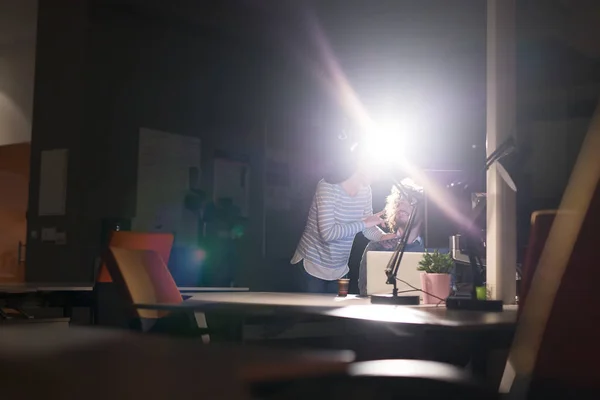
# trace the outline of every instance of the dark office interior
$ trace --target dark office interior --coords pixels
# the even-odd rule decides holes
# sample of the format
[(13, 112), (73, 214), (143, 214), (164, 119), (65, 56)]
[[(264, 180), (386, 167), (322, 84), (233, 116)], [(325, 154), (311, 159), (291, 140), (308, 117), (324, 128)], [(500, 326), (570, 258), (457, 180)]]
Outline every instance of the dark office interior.
[(170, 399), (184, 396), (211, 399), (374, 398), (497, 399), (596, 398), (600, 393), (598, 329), (596, 246), (600, 215), (600, 2), (591, 0), (0, 0), (0, 397), (8, 399)]

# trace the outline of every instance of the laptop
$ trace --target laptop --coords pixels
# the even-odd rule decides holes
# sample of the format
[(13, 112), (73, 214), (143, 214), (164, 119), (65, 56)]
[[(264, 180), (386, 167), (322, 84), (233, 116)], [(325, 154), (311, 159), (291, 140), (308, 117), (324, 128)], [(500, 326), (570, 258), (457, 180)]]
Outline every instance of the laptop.
[[(367, 295), (380, 294), (391, 294), (394, 286), (386, 284), (386, 277), (385, 270), (393, 254), (393, 251), (371, 251), (366, 253), (367, 261)], [(406, 252), (403, 256), (398, 272), (397, 277), (418, 289), (421, 289), (420, 273), (417, 269), (419, 261), (421, 261), (424, 253), (418, 252)], [(405, 290), (410, 290), (413, 288), (398, 280), (397, 285), (399, 296), (420, 295), (420, 292), (414, 291), (404, 293), (400, 293)]]

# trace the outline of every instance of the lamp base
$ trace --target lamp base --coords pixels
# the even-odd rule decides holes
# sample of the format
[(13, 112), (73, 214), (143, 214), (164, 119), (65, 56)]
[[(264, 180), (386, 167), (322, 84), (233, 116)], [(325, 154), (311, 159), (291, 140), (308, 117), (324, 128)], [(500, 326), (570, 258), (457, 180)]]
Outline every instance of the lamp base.
[(391, 294), (387, 295), (370, 295), (372, 304), (397, 305), (420, 305), (420, 296), (416, 295), (406, 296), (394, 296)]
[(452, 310), (465, 310), (472, 311), (495, 312), (503, 312), (503, 302), (500, 300), (474, 300), (469, 298), (455, 297), (448, 297), (446, 300), (446, 308)]

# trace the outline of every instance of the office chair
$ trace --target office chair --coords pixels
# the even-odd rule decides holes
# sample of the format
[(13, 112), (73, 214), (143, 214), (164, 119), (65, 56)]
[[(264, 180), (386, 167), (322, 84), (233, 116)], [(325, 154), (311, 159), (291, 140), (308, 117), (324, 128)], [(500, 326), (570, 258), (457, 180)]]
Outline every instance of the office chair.
[(199, 336), (207, 333), (207, 330), (198, 327), (194, 313), (171, 313), (167, 311), (153, 310), (139, 310), (134, 308), (134, 304), (179, 304), (184, 302), (180, 292), (167, 267), (158, 253), (150, 250), (139, 250), (116, 247), (111, 246), (107, 252), (105, 258), (107, 268), (125, 302), (130, 318), (130, 327), (143, 332), (156, 333), (162, 333), (179, 336)]
[(553, 223), (558, 210), (541, 210), (532, 213), (531, 220), (531, 226), (528, 243), (522, 268), (521, 275), (521, 284), (519, 294), (519, 316), (525, 304), (527, 295), (541, 255), (545, 245)]
[[(129, 317), (124, 311), (125, 307), (106, 265), (105, 259), (101, 257), (99, 269), (96, 274), (94, 280), (94, 315), (95, 323), (99, 325), (113, 327), (128, 328), (129, 321)], [(160, 256), (165, 264), (168, 265), (174, 239), (173, 233), (157, 233), (126, 231), (111, 231), (108, 246), (112, 246), (129, 249), (150, 250), (157, 252)]]

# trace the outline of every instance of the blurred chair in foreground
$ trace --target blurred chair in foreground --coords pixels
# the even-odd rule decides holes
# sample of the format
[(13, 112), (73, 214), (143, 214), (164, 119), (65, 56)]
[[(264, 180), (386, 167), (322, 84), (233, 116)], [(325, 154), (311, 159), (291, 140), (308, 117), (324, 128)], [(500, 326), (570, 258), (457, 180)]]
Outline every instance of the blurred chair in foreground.
[[(108, 269), (106, 265), (106, 261), (102, 257), (99, 271), (95, 279), (94, 291), (95, 313), (95, 321), (99, 325), (126, 328), (128, 325), (128, 317), (124, 312), (125, 306), (122, 299), (117, 290)], [(168, 265), (174, 239), (173, 234), (167, 233), (156, 233), (125, 231), (111, 231), (108, 245), (121, 248), (143, 250), (152, 250), (159, 254), (164, 263)]]
[(139, 310), (134, 308), (133, 304), (180, 304), (183, 299), (167, 267), (158, 253), (150, 250), (137, 250), (120, 248), (111, 246), (105, 257), (106, 265), (120, 293), (126, 301), (127, 310), (131, 318), (132, 328), (146, 332), (163, 333), (187, 336), (198, 336), (206, 333), (206, 329), (199, 329), (194, 313), (172, 313), (155, 310)]
[(539, 260), (545, 245), (553, 223), (558, 210), (542, 210), (532, 213), (531, 220), (531, 225), (528, 243), (522, 268), (521, 277), (521, 284), (519, 294), (519, 315), (524, 307), (531, 283), (539, 262)]
[(59, 398), (63, 400), (95, 399), (169, 399), (173, 398), (241, 400), (258, 398), (267, 400), (319, 398), (351, 400), (378, 399), (491, 399), (495, 396), (475, 383), (458, 368), (431, 362), (407, 360), (391, 360), (354, 363), (352, 352), (338, 351), (300, 352), (238, 346), (204, 346), (195, 341), (134, 334), (129, 332), (74, 328), (65, 331), (9, 329), (0, 330), (0, 382), (3, 398)]
[(597, 302), (600, 268), (598, 257), (600, 218), (600, 122), (600, 110), (599, 106), (564, 194), (560, 208), (551, 223), (550, 217), (543, 223), (552, 225), (537, 261), (532, 261), (535, 271), (527, 273), (532, 277), (520, 315), (516, 333), (507, 364), (501, 390), (517, 398), (600, 398), (600, 369), (598, 365), (600, 358), (600, 309)]
[[(125, 231), (114, 231), (110, 233), (109, 246), (129, 249), (146, 250), (152, 250), (159, 254), (165, 264), (168, 265), (174, 240), (173, 234), (169, 233), (156, 233)], [(109, 283), (113, 281), (105, 263), (102, 262), (96, 281), (98, 283)]]

